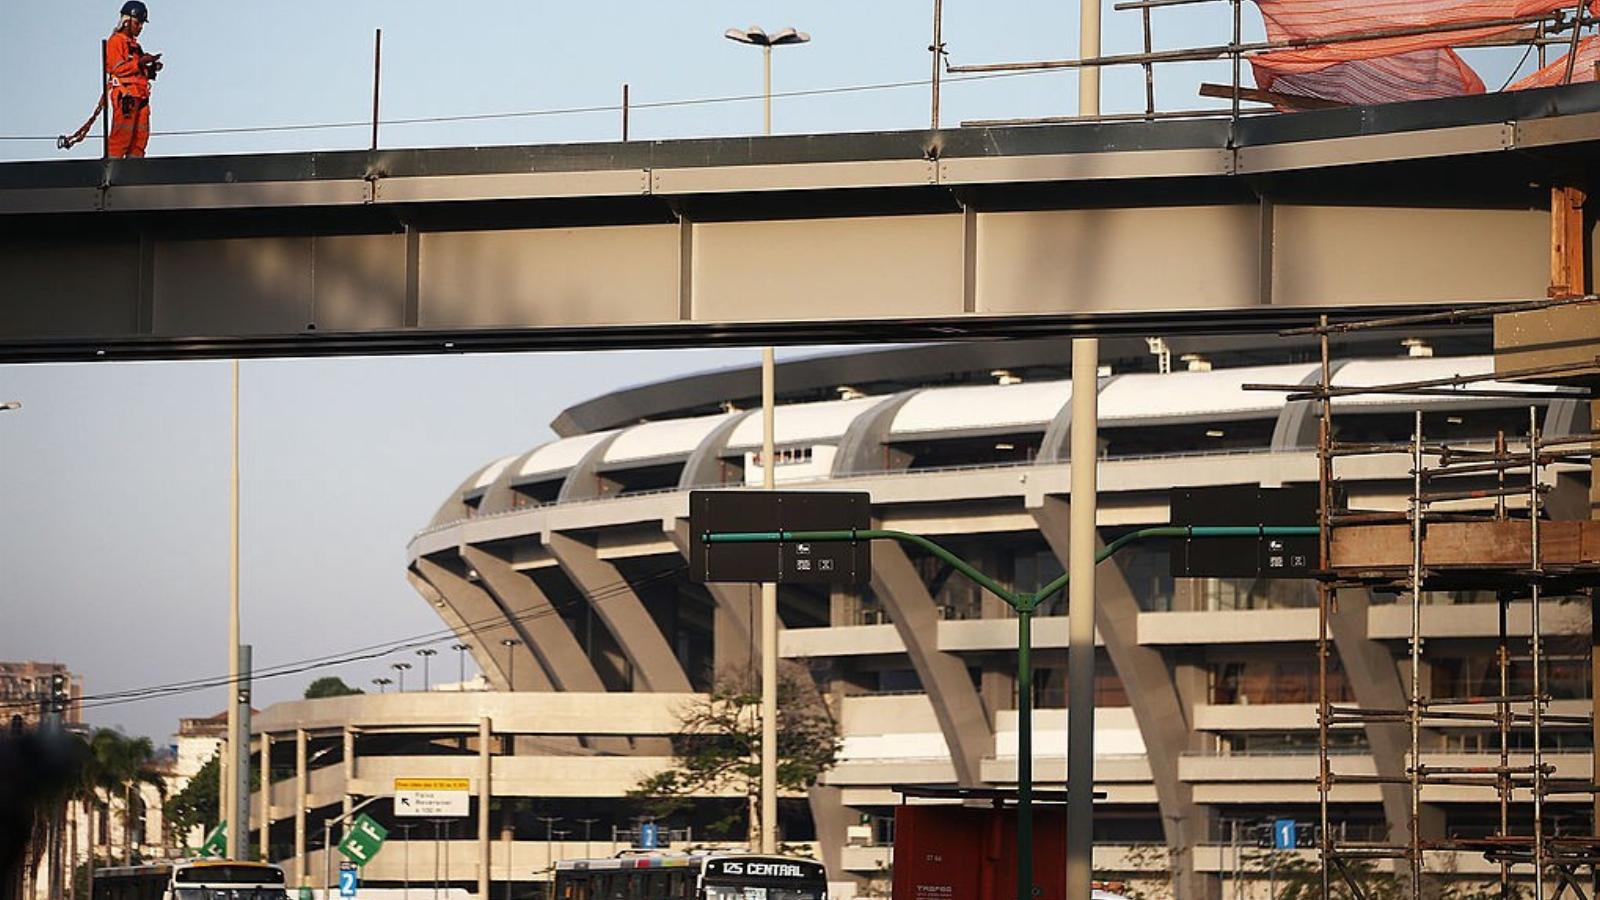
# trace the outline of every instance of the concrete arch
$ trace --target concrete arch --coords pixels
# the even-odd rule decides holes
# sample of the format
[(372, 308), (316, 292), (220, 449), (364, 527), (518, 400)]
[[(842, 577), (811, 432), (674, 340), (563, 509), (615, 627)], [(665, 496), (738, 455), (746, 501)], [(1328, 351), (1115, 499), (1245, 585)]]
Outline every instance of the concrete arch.
[[(1404, 709), (1409, 701), (1394, 658), (1386, 646), (1369, 638), (1370, 591), (1350, 589), (1339, 592), (1328, 620), (1329, 630), (1358, 706), (1365, 709)], [(1404, 778), (1410, 742), (1409, 726), (1396, 723), (1368, 723), (1364, 727), (1372, 753), (1376, 775), (1387, 778)], [(1392, 842), (1409, 842), (1410, 790), (1405, 784), (1381, 784), (1380, 795)], [(1420, 829), (1424, 839), (1443, 836), (1444, 812), (1436, 805), (1424, 803), (1421, 808)]]
[(512, 485), (523, 463), (535, 452), (536, 448), (515, 458), (485, 490), (478, 504), (479, 515), (487, 515), (508, 512), (516, 508), (516, 493)]
[[(730, 583), (714, 582), (703, 585), (714, 601), (713, 636), (713, 672), (747, 669), (752, 665), (758, 653), (753, 644), (753, 618), (755, 585), (739, 585)], [(689, 522), (685, 519), (676, 519), (666, 534), (687, 563), (689, 556)]]
[[(1123, 683), (1144, 742), (1167, 845), (1175, 850), (1172, 875), (1178, 898), (1200, 898), (1212, 896), (1212, 879), (1196, 871), (1193, 850), (1206, 837), (1209, 811), (1193, 801), (1193, 788), (1179, 777), (1181, 750), (1189, 745), (1193, 733), (1192, 711), (1182, 700), (1176, 682), (1160, 650), (1139, 644), (1137, 631), (1140, 607), (1119, 563), (1097, 569), (1094, 622), (1112, 664)], [(1040, 507), (1030, 510), (1049, 546), (1065, 567), (1069, 558), (1069, 503), (1060, 497), (1045, 497)]]
[(918, 388), (901, 392), (859, 415), (850, 423), (838, 444), (830, 476), (835, 478), (853, 474), (906, 469), (910, 462), (909, 455), (889, 450), (888, 466), (884, 464), (884, 452), (894, 419), (902, 407), (924, 389)]
[(517, 633), (506, 612), (489, 593), (447, 565), (422, 557), (415, 561), (416, 571), (444, 600), (475, 640), (474, 657), (496, 690), (522, 690), (549, 691), (554, 689), (543, 668), (526, 643), (509, 648), (500, 647), (499, 641)]
[(894, 542), (877, 542), (872, 549), (871, 588), (888, 613), (931, 702), (954, 765), (957, 782), (964, 787), (982, 784), (981, 762), (994, 751), (994, 736), (989, 717), (963, 661), (958, 656), (937, 649), (939, 613), (933, 598), (904, 550)]
[(1542, 433), (1547, 437), (1561, 437), (1588, 433), (1589, 419), (1588, 410), (1589, 402), (1570, 398), (1559, 398), (1549, 402), (1542, 426)]
[[(1046, 428), (1036, 460), (1039, 464), (1046, 464), (1067, 462), (1069, 458), (1071, 415), (1072, 405), (1070, 401), (1065, 403)], [(1096, 392), (1103, 392), (1110, 383), (1120, 376), (1114, 375), (1096, 378)]]
[(635, 673), (637, 690), (641, 681), (644, 690), (689, 693), (694, 689), (667, 640), (639, 597), (615, 565), (599, 557), (596, 548), (577, 538), (556, 532), (546, 535), (545, 543), (568, 578), (586, 595), (591, 606), (621, 647)]
[(678, 486), (680, 490), (721, 484), (720, 471), (721, 458), (727, 447), (733, 433), (740, 423), (754, 412), (747, 412), (742, 415), (731, 416), (704, 437), (687, 459), (680, 475)]
[(465, 479), (448, 495), (446, 500), (435, 513), (429, 523), (429, 528), (440, 527), (469, 518), (470, 510), (463, 497), (475, 484), (479, 474), (484, 470), (482, 466)]
[(557, 498), (558, 504), (597, 498), (603, 495), (598, 482), (598, 467), (610, 446), (622, 432), (617, 431), (599, 441), (585, 453), (578, 463), (568, 470)]
[(554, 606), (534, 581), (513, 568), (510, 563), (487, 551), (469, 546), (461, 548), (462, 557), (478, 574), (481, 583), (506, 611), (518, 632), (558, 690), (602, 692), (606, 689), (591, 662)]
[[(1316, 401), (1305, 400), (1285, 403), (1277, 418), (1269, 447), (1274, 451), (1290, 451), (1300, 449), (1311, 449), (1317, 446), (1319, 423)], [(1319, 366), (1300, 380), (1300, 384), (1310, 386), (1318, 384), (1321, 379), (1321, 371)], [(1330, 362), (1330, 381), (1348, 361), (1348, 360)]]

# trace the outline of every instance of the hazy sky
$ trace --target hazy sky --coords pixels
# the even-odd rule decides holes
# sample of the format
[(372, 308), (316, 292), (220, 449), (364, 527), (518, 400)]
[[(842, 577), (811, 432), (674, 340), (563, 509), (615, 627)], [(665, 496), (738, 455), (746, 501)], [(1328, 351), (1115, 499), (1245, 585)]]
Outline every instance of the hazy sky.
[[(720, 36), (730, 26), (800, 27), (814, 43), (776, 51), (775, 88), (779, 92), (926, 79), (931, 3), (926, 0), (855, 2), (485, 2), (151, 0), (151, 22), (141, 41), (168, 63), (154, 90), (152, 155), (257, 152), (366, 147), (366, 127), (265, 131), (247, 129), (365, 120), (370, 111), (372, 30), (384, 29), (384, 119), (613, 105), (628, 81), (635, 105), (759, 92), (760, 53)], [(614, 387), (754, 360), (754, 351), (246, 362), (243, 367), (243, 592), (245, 632), (260, 667), (434, 630), (440, 623), (403, 580), (404, 545), (472, 468), (550, 438), (547, 423), (563, 407)], [(0, 366), (0, 399), (22, 399), (26, 409), (0, 415), (0, 659), (54, 659), (85, 675), (90, 694), (217, 674), (226, 670), (228, 364), (217, 363)], [(0, 160), (67, 158), (51, 142), (87, 117), (99, 88), (98, 45), (114, 25), (120, 0), (0, 0)], [(953, 63), (1075, 56), (1078, 6), (1042, 0), (947, 0), (945, 37)], [(613, 140), (620, 134), (616, 111), (385, 127), (385, 147)], [(918, 129), (929, 122), (925, 85), (777, 100), (777, 132)], [(1073, 113), (1075, 75), (1060, 73), (947, 83), (944, 120)], [(634, 139), (753, 133), (761, 126), (760, 103), (738, 102), (635, 109)], [(226, 699), (216, 691), (93, 710), (91, 721), (165, 738), (180, 716), (215, 713)], [(1225, 4), (1157, 11), (1157, 47), (1225, 42), (1229, 27)], [(1164, 109), (1214, 104), (1195, 96), (1198, 81), (1227, 81), (1226, 62), (1165, 67), (1156, 76)], [(1122, 68), (1106, 74), (1106, 111), (1142, 106), (1141, 71)], [(1112, 12), (1107, 1), (1106, 52), (1138, 49), (1138, 15)], [(1515, 55), (1479, 52), (1471, 57), (1491, 87), (1506, 79)], [(308, 675), (261, 684), (258, 705), (298, 694)], [(362, 685), (385, 668), (372, 661), (339, 672)], [(93, 159), (99, 146), (89, 140), (69, 156)], [(1259, 18), (1249, 12), (1246, 37), (1260, 36)], [(222, 134), (161, 133), (229, 128)], [(449, 653), (436, 661), (453, 677)]]

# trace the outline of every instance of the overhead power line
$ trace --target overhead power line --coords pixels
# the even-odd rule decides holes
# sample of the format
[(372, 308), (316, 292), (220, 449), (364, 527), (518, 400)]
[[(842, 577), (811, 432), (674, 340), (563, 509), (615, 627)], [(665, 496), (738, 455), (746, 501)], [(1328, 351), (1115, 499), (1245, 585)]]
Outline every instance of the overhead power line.
[[(262, 668), (248, 676), (251, 681), (260, 681), (352, 664), (460, 637), (460, 633), (504, 628), (573, 610), (586, 603), (596, 604), (675, 577), (687, 569), (680, 563), (634, 581), (622, 580), (598, 587), (592, 592), (578, 591), (562, 598), (549, 598), (549, 607), (514, 616), (495, 616), (464, 623), (460, 629), (442, 629), (325, 655), (296, 660)], [(229, 675), (218, 675), (89, 695), (77, 698), (81, 709), (92, 709), (177, 696), (229, 686), (235, 682)], [(0, 710), (28, 708), (37, 701), (22, 700), (0, 703)]]

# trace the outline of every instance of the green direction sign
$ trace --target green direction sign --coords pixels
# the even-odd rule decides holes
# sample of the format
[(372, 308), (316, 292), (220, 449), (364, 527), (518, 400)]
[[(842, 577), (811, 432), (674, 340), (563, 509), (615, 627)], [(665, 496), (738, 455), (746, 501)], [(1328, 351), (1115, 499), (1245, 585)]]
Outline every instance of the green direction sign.
[(226, 827), (225, 823), (219, 823), (206, 837), (200, 849), (200, 856), (222, 858), (227, 853)]
[(365, 814), (361, 814), (353, 822), (351, 828), (338, 847), (339, 851), (349, 859), (360, 865), (366, 865), (380, 849), (387, 836), (387, 830)]

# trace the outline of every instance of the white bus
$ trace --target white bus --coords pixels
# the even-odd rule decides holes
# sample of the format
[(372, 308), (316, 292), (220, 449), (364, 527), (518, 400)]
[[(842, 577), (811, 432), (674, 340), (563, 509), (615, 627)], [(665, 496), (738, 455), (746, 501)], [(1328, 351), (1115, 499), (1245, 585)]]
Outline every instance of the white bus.
[(94, 873), (92, 900), (288, 900), (282, 867), (270, 864), (239, 861), (206, 859), (165, 861), (145, 865), (97, 869)]
[(627, 855), (611, 858), (558, 861), (556, 866), (554, 900), (827, 900), (827, 881), (824, 866), (816, 860), (793, 857), (714, 852), (710, 853)]

